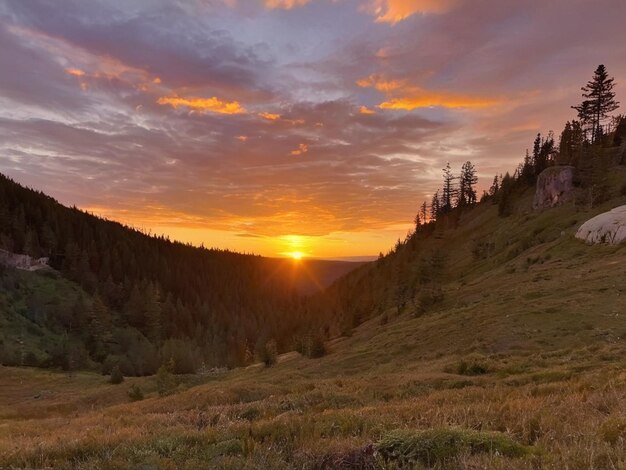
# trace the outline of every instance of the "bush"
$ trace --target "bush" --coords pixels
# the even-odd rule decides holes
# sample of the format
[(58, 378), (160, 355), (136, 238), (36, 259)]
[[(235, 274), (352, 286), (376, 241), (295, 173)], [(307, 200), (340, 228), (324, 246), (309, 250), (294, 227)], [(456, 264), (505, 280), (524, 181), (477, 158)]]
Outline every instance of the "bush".
[(265, 342), (261, 342), (257, 349), (257, 359), (264, 363), (267, 368), (275, 364), (276, 364), (278, 355), (277, 350), (277, 345), (275, 340), (271, 339)]
[(249, 421), (254, 421), (260, 417), (261, 413), (259, 409), (255, 407), (251, 407), (243, 411), (239, 414), (239, 418), (242, 419)]
[(603, 440), (608, 443), (612, 445), (616, 445), (620, 441), (626, 440), (626, 419), (613, 418), (608, 420), (603, 423), (600, 429), (600, 434)]
[(112, 384), (120, 384), (124, 381), (124, 377), (119, 366), (115, 365), (112, 370), (111, 373), (109, 381)]
[(443, 291), (439, 286), (434, 285), (429, 287), (423, 287), (419, 292), (417, 298), (419, 305), (419, 312), (423, 313), (427, 311), (432, 307), (442, 301), (444, 296)]
[(456, 369), (456, 374), (461, 375), (471, 376), (482, 375), (488, 373), (488, 369), (485, 365), (475, 362), (467, 363), (466, 361), (462, 361), (457, 364)]
[(135, 384), (133, 384), (128, 390), (127, 392), (128, 396), (132, 402), (144, 400), (144, 396), (143, 392), (140, 387), (139, 387)]
[(508, 457), (520, 457), (530, 452), (528, 448), (516, 442), (503, 433), (495, 432), (484, 432), (469, 430), (443, 428), (420, 431), (402, 430), (394, 431), (384, 436), (376, 445), (377, 450), (386, 461), (398, 461), (401, 467), (417, 464), (432, 466), (443, 464), (463, 454), (474, 454), (487, 453), (496, 454)]
[(162, 364), (158, 370), (156, 376), (156, 382), (158, 394), (162, 397), (167, 395), (171, 393), (176, 387), (176, 382), (173, 373), (175, 366), (174, 360), (170, 358), (170, 360)]
[(324, 356), (327, 352), (325, 344), (323, 337), (319, 334), (315, 335), (307, 335), (299, 339), (296, 343), (296, 350), (301, 354), (309, 358), (319, 358)]

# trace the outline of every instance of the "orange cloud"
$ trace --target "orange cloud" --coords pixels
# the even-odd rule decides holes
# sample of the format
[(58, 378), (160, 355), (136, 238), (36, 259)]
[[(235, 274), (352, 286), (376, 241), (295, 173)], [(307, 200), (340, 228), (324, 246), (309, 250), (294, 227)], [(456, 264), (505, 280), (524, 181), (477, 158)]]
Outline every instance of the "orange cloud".
[(457, 3), (457, 0), (373, 0), (365, 6), (365, 10), (376, 17), (376, 22), (384, 22), (394, 24), (416, 14), (438, 14), (445, 13)]
[(466, 96), (446, 93), (444, 92), (430, 92), (419, 89), (411, 89), (409, 93), (405, 96), (393, 98), (378, 105), (379, 109), (406, 110), (411, 110), (419, 108), (435, 107), (456, 108), (481, 108), (493, 106), (499, 103), (500, 100), (483, 97)]
[(361, 106), (359, 110), (360, 113), (363, 114), (369, 114), (367, 115), (375, 114), (375, 111), (365, 106)]
[(387, 80), (377, 75), (374, 74), (359, 80), (355, 83), (361, 87), (372, 87), (379, 91), (384, 92), (389, 92), (400, 88), (404, 85), (405, 81), (395, 80)]
[(192, 109), (204, 112), (211, 112), (223, 114), (241, 114), (246, 112), (245, 108), (241, 106), (239, 102), (235, 101), (230, 102), (222, 101), (216, 97), (206, 98), (184, 98), (176, 96), (171, 97), (160, 97), (157, 101), (158, 104), (165, 105), (169, 105), (175, 108), (182, 106)]
[(65, 69), (65, 71), (67, 74), (78, 77), (81, 77), (85, 75), (85, 73), (83, 70), (76, 68), (69, 68)]
[(248, 140), (248, 136), (242, 135), (240, 135), (235, 138), (242, 142), (246, 142)]
[(265, 0), (264, 3), (265, 7), (269, 9), (283, 9), (288, 10), (297, 7), (302, 6), (307, 4), (311, 0)]
[(379, 109), (411, 110), (419, 108), (435, 107), (456, 108), (479, 108), (492, 106), (498, 104), (502, 100), (484, 97), (463, 95), (445, 92), (430, 91), (414, 86), (407, 84), (405, 80), (399, 80), (387, 79), (378, 75), (371, 75), (356, 82), (359, 87), (371, 87), (387, 95), (388, 100), (378, 105)]
[(277, 120), (281, 118), (281, 115), (279, 114), (270, 113), (266, 112), (262, 112), (257, 114), (264, 119), (271, 120)]
[(300, 143), (298, 149), (297, 149), (290, 152), (290, 155), (297, 156), (297, 155), (301, 155), (308, 152), (308, 145), (306, 144)]

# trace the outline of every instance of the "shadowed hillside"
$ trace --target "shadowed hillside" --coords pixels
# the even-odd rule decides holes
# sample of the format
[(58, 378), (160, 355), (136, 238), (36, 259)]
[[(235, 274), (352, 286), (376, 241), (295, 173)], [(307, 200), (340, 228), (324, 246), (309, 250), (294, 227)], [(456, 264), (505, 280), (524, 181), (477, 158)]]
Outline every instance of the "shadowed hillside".
[(319, 291), (361, 263), (308, 260), (295, 261), (240, 254), (222, 250), (199, 248), (155, 236), (149, 236), (120, 224), (92, 216), (75, 208), (66, 208), (44, 194), (25, 188), (0, 174), (0, 248), (38, 258), (48, 256), (53, 272), (27, 273), (0, 266), (0, 319), (6, 326), (0, 334), (0, 362), (9, 365), (33, 365), (71, 369), (100, 368), (107, 372), (118, 363), (126, 375), (153, 374), (165, 358), (175, 357), (178, 372), (193, 372), (202, 365), (244, 365), (253, 359), (257, 345), (273, 339), (281, 351), (292, 348), (295, 334), (303, 323), (299, 307), (303, 295)]

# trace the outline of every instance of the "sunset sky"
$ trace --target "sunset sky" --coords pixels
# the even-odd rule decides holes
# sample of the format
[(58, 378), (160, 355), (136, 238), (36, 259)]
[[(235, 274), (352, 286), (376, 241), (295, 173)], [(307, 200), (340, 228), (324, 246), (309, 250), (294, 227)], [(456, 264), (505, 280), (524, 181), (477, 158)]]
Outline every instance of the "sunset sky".
[(140, 228), (197, 244), (273, 256), (296, 251), (315, 257), (332, 258), (371, 255), (387, 250), (408, 231), (419, 204), (440, 186), (441, 170), (448, 160), (456, 172), (467, 159), (478, 167), (481, 188), (488, 186), (496, 173), (513, 170), (538, 131), (559, 133), (565, 121), (576, 117), (570, 106), (580, 101), (580, 89), (602, 62), (617, 82), (616, 95), (626, 107), (626, 1), (620, 0), (19, 0), (0, 0), (0, 171), (61, 201)]

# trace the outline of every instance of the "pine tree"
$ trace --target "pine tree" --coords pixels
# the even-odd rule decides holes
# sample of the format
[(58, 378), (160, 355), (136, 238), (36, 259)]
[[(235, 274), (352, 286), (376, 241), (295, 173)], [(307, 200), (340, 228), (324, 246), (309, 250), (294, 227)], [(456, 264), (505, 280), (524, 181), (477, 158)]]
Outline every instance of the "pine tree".
[(496, 195), (499, 189), (499, 180), (498, 175), (495, 175), (494, 178), (493, 182), (489, 190), (489, 195), (493, 197), (494, 196)]
[(432, 199), (431, 203), (431, 207), (430, 220), (436, 220), (441, 210), (440, 205), (440, 192), (438, 189), (433, 196)]
[(452, 203), (455, 197), (457, 192), (454, 186), (454, 182), (455, 178), (452, 173), (449, 162), (448, 162), (443, 170), (443, 180), (444, 178), (442, 193), (441, 212), (446, 213), (450, 212), (453, 207)]
[(475, 187), (478, 181), (474, 165), (469, 160), (463, 164), (459, 181), (460, 181), (457, 202), (458, 207), (476, 204), (477, 198)]
[(566, 123), (565, 127), (560, 136), (559, 149), (559, 163), (562, 164), (579, 164), (578, 163), (584, 142), (584, 133), (580, 121), (574, 120)]
[(420, 214), (422, 221), (422, 223), (426, 223), (428, 213), (428, 209), (426, 201), (424, 201), (421, 206), (420, 210)]
[(626, 142), (626, 116), (618, 116), (617, 123), (614, 135), (614, 145), (619, 146)]
[(503, 179), (501, 179), (500, 196), (498, 204), (498, 212), (499, 216), (504, 217), (511, 215), (512, 211), (512, 204), (513, 202), (512, 193), (514, 185), (514, 181), (512, 177), (507, 172)]
[(605, 65), (600, 64), (594, 73), (594, 77), (585, 86), (581, 88), (584, 100), (580, 105), (571, 107), (578, 112), (579, 119), (585, 124), (589, 124), (591, 130), (592, 142), (596, 142), (602, 137), (602, 122), (606, 120), (609, 114), (619, 108), (619, 103), (615, 99), (615, 93), (613, 89), (615, 85), (613, 77), (609, 78)]

